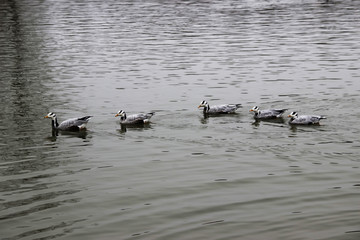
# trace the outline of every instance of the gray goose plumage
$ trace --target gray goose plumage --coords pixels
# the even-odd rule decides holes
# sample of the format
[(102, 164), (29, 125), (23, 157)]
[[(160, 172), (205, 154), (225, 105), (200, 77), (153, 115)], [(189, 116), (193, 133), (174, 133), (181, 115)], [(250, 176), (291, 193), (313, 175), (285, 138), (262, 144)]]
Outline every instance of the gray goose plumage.
[(198, 107), (199, 108), (203, 107), (203, 113), (206, 114), (222, 114), (235, 113), (236, 110), (241, 107), (241, 104), (226, 104), (211, 106), (204, 100), (205, 101), (202, 101)]
[(259, 110), (261, 109), (257, 106), (254, 106), (251, 110), (250, 108), (250, 112), (254, 112), (254, 118), (257, 119), (269, 119), (280, 118), (282, 115), (287, 109), (273, 109)]
[(326, 117), (325, 116), (317, 115), (298, 115), (298, 113), (296, 112), (292, 112), (287, 116), (291, 118), (290, 119), (289, 123), (291, 124), (304, 125), (311, 125), (315, 124), (318, 125), (321, 119), (326, 119)]
[(81, 130), (86, 129), (86, 125), (92, 116), (87, 116), (79, 118), (74, 118), (66, 120), (60, 123), (61, 124), (58, 123), (56, 114), (52, 112), (51, 112), (43, 118), (51, 118), (52, 120), (52, 126), (53, 130), (72, 131), (77, 131)]
[(150, 122), (150, 118), (155, 114), (154, 112), (150, 112), (145, 114), (140, 113), (127, 116), (125, 111), (121, 110), (114, 116), (116, 117), (120, 116), (120, 124), (129, 125), (141, 124), (145, 124)]

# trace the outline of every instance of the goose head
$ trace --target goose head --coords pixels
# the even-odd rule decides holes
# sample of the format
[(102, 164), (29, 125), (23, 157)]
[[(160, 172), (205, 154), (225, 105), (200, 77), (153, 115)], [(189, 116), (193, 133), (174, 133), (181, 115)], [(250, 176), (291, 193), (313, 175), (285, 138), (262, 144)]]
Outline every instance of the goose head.
[(209, 104), (204, 100), (203, 100), (198, 107), (198, 108), (205, 107), (203, 108), (208, 108)]
[(259, 111), (259, 107), (258, 106), (254, 106), (253, 108), (248, 111), (258, 113)]
[(118, 112), (115, 116), (116, 117), (120, 116), (122, 118), (126, 117), (126, 115), (125, 111), (121, 110), (119, 111)]
[(287, 116), (290, 117), (292, 119), (294, 119), (298, 117), (298, 113), (296, 112), (292, 112)]
[(53, 120), (57, 119), (56, 118), (56, 114), (52, 112), (48, 113), (44, 118), (51, 118)]
[(55, 129), (59, 126), (57, 119), (57, 117), (55, 113), (51, 112), (47, 114), (44, 118), (51, 118), (52, 120), (52, 128)]

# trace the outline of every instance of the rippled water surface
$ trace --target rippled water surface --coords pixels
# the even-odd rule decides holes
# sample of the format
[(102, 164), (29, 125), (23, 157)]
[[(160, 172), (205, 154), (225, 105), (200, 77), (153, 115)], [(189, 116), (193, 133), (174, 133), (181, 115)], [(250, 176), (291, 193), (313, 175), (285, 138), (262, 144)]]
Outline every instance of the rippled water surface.
[[(0, 153), (0, 213), (1, 239), (281, 239), (360, 239), (360, 108), (360, 2), (356, 0), (292, 0), (136, 1), (1, 0), (0, 5)], [(55, 112), (61, 120), (93, 114), (86, 132), (52, 134), (50, 121), (43, 118), (50, 111)], [(129, 114), (152, 111), (156, 112), (149, 127), (122, 129), (114, 116), (120, 108)], [(236, 114), (205, 118), (197, 107), (203, 99), (211, 104), (239, 103), (243, 106)], [(256, 105), (265, 108), (287, 108), (284, 118), (277, 121), (255, 122), (248, 110)], [(303, 114), (319, 114), (327, 116), (320, 126), (290, 127), (287, 116), (292, 110)]]

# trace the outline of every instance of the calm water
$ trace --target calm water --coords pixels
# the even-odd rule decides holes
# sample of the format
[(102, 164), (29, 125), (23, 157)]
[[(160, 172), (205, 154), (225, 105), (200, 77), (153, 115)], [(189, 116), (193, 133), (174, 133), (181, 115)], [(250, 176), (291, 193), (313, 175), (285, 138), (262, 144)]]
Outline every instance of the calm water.
[[(0, 152), (0, 215), (1, 239), (284, 239), (337, 239), (360, 239), (360, 70), (360, 2), (356, 0), (303, 0), (135, 1), (1, 0), (0, 5)], [(284, 108), (304, 114), (322, 114), (328, 117), (320, 127), (289, 127), (286, 116), (282, 122), (255, 122), (248, 110), (255, 105), (265, 108)], [(93, 114), (86, 133), (52, 135), (50, 121), (42, 118), (51, 110), (62, 120)], [(114, 115), (120, 109), (130, 113), (156, 111), (150, 127), (121, 129)], [(204, 99), (211, 104), (243, 103), (237, 114), (204, 119), (197, 106)]]

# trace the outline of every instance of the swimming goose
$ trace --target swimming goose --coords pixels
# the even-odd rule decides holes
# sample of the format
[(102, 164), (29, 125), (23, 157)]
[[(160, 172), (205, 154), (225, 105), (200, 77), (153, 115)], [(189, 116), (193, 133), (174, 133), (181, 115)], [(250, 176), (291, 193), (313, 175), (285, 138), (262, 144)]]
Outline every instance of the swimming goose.
[(241, 107), (241, 104), (229, 104), (217, 105), (210, 107), (208, 103), (204, 100), (205, 101), (202, 101), (198, 107), (199, 108), (203, 107), (203, 110), (204, 114), (222, 114), (235, 113), (236, 110)]
[(298, 113), (296, 112), (292, 112), (287, 116), (291, 118), (290, 119), (289, 123), (292, 124), (304, 125), (308, 125), (319, 124), (319, 123), (321, 119), (325, 119), (327, 118), (323, 116), (313, 115), (298, 115)]
[(135, 114), (128, 116), (126, 115), (125, 111), (121, 110), (115, 115), (115, 117), (120, 116), (120, 124), (142, 124), (149, 123), (150, 119), (155, 113), (153, 112), (148, 113), (144, 114), (138, 113), (140, 114)]
[(250, 112), (254, 112), (255, 113), (254, 116), (255, 119), (265, 119), (280, 118), (282, 115), (287, 109), (272, 109), (260, 110), (258, 106), (254, 106), (251, 110), (250, 108)]
[(51, 118), (52, 120), (52, 126), (53, 130), (73, 131), (77, 131), (81, 130), (86, 129), (86, 125), (92, 116), (87, 116), (79, 118), (74, 118), (66, 120), (58, 124), (57, 117), (55, 113), (50, 112), (50, 113), (43, 118)]

